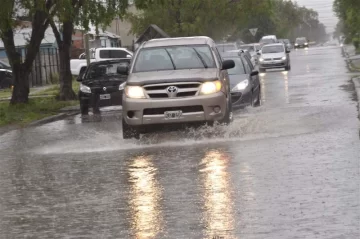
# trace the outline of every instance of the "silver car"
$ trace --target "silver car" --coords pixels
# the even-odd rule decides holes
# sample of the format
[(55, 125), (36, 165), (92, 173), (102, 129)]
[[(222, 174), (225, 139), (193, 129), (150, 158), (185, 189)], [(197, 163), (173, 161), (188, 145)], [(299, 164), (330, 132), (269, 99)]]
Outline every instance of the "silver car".
[(259, 60), (259, 72), (264, 72), (266, 69), (283, 68), (288, 71), (291, 69), (290, 54), (289, 56), (290, 50), (286, 49), (285, 45), (282, 43), (278, 43), (276, 44), (271, 44), (263, 46), (261, 50), (258, 54), (260, 55)]
[(129, 70), (126, 66), (118, 68), (119, 73), (129, 73), (123, 96), (123, 139), (139, 138), (141, 133), (145, 133), (156, 126), (162, 126), (171, 124), (201, 122), (211, 122), (218, 121), (226, 124), (232, 121), (232, 111), (230, 82), (227, 70), (235, 67), (234, 60), (222, 60), (213, 40), (207, 37), (186, 37), (184, 38), (167, 38), (151, 40), (142, 44), (136, 53)]

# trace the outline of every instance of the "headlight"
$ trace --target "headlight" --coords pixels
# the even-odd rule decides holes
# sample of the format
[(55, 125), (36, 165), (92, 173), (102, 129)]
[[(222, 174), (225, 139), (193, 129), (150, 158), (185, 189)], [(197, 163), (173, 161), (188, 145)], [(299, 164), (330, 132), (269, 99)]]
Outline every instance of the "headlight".
[(259, 58), (259, 61), (262, 62), (265, 60), (263, 58)]
[(249, 84), (249, 80), (247, 79), (237, 84), (232, 90), (233, 91), (240, 91), (245, 89)]
[(200, 94), (202, 95), (206, 95), (216, 93), (220, 91), (222, 87), (222, 83), (218, 80), (217, 81), (207, 82), (206, 82), (201, 85)]
[(306, 45), (308, 45), (308, 43), (303, 43)]
[(139, 86), (126, 86), (125, 89), (125, 93), (128, 98), (140, 99), (145, 98), (146, 98), (145, 95), (143, 88)]
[(285, 55), (284, 57), (280, 58), (283, 60), (286, 60), (287, 59)]
[(295, 46), (298, 46), (298, 43), (295, 43)]
[(81, 84), (80, 85), (80, 91), (84, 93), (91, 93), (91, 88), (85, 85)]
[(119, 85), (119, 91), (124, 90), (126, 83), (127, 82), (123, 82), (123, 83)]

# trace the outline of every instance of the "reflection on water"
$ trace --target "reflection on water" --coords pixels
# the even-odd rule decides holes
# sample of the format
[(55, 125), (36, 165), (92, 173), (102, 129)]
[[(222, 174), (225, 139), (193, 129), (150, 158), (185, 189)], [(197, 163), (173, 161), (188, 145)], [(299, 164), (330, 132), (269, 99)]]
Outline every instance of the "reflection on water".
[(130, 195), (130, 202), (132, 221), (132, 228), (133, 234), (135, 239), (155, 238), (161, 230), (162, 220), (160, 205), (161, 191), (158, 183), (156, 179), (157, 170), (152, 163), (150, 157), (141, 156), (135, 158), (129, 168), (131, 186)]
[(222, 152), (217, 150), (212, 150), (206, 154), (202, 161), (204, 168), (200, 171), (204, 178), (204, 185), (205, 191), (204, 195), (205, 203), (205, 220), (208, 238), (220, 238), (224, 237), (228, 239), (234, 237), (234, 220), (233, 201), (231, 191), (230, 175), (228, 171), (229, 157)]
[(265, 73), (262, 73), (263, 75), (260, 74), (260, 78), (261, 90), (261, 96), (262, 102), (265, 102), (266, 100), (266, 90), (265, 77)]
[(284, 76), (284, 83), (285, 95), (286, 103), (289, 104), (289, 91), (288, 80), (288, 76), (286, 73)]

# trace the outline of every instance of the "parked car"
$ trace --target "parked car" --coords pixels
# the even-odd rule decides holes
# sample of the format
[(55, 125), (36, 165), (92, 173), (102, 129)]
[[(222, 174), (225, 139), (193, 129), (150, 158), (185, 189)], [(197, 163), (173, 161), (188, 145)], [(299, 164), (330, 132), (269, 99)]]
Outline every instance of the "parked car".
[(261, 89), (259, 75), (259, 71), (255, 70), (247, 55), (240, 51), (241, 52), (229, 52), (222, 55), (224, 60), (233, 60), (235, 64), (234, 68), (227, 70), (230, 78), (230, 83), (232, 103), (233, 109), (240, 108), (250, 105), (254, 107), (260, 106), (261, 102)]
[(90, 64), (88, 68), (77, 78), (77, 81), (81, 82), (80, 86), (79, 95), (80, 106), (82, 115), (87, 115), (91, 106), (95, 115), (100, 113), (100, 107), (108, 106), (121, 105), (122, 103), (122, 96), (125, 83), (127, 78), (127, 74), (118, 71), (124, 67), (128, 67), (130, 63), (130, 59), (120, 59), (118, 60), (110, 60), (98, 62), (94, 62)]
[(141, 133), (146, 133), (157, 125), (162, 127), (166, 125), (200, 122), (207, 122), (211, 124), (216, 121), (226, 124), (230, 123), (232, 119), (232, 109), (229, 77), (226, 71), (234, 67), (234, 60), (223, 61), (217, 49), (214, 41), (208, 37), (182, 37), (180, 38), (171, 38), (155, 39), (142, 43), (134, 57), (130, 69), (124, 65), (120, 72), (124, 74), (129, 73), (123, 96), (123, 139), (139, 138)]
[[(90, 62), (96, 62), (109, 60), (116, 59), (128, 59), (132, 58), (133, 54), (133, 53), (125, 48), (98, 48), (92, 51), (91, 52), (91, 57)], [(80, 57), (82, 59), (72, 59), (70, 62), (71, 71), (72, 75), (76, 76), (80, 75), (80, 73), (84, 72), (87, 66), (87, 62), (83, 53)]]
[(299, 48), (305, 48), (309, 47), (308, 40), (304, 37), (298, 37), (300, 38), (296, 38), (294, 46), (296, 48), (294, 49)]
[(238, 44), (235, 42), (229, 42), (225, 43), (217, 43), (216, 46), (219, 52), (226, 52), (228, 51), (235, 50), (239, 49)]
[(13, 79), (12, 70), (10, 65), (3, 61), (0, 61), (0, 89), (4, 89), (11, 88), (13, 84)]
[(263, 72), (267, 69), (280, 68), (284, 68), (289, 71), (291, 69), (290, 56), (289, 57), (290, 50), (286, 49), (286, 47), (281, 43), (276, 43), (278, 44), (273, 44), (265, 45), (258, 54), (260, 54), (259, 63), (259, 72)]

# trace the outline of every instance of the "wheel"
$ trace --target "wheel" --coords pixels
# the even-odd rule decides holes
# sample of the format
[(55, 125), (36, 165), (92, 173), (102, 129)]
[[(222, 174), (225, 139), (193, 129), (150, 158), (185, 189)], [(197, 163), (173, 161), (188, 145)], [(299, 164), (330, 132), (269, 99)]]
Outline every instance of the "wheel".
[(132, 139), (130, 138), (140, 139), (140, 132), (135, 128), (127, 124), (123, 118), (122, 120), (123, 137), (123, 139)]
[(228, 97), (230, 97), (228, 101), (227, 109), (224, 117), (220, 122), (222, 124), (229, 125), (233, 120), (233, 116), (232, 103), (231, 96)]
[(290, 71), (291, 70), (291, 66), (289, 65), (285, 67), (286, 72), (287, 71)]
[(259, 92), (256, 98), (256, 99), (255, 103), (253, 99), (254, 95), (252, 95), (252, 106), (255, 107), (259, 107), (261, 104), (261, 92), (259, 89)]
[(80, 105), (81, 115), (88, 115), (89, 110), (89, 106), (87, 102), (81, 101), (80, 100)]

